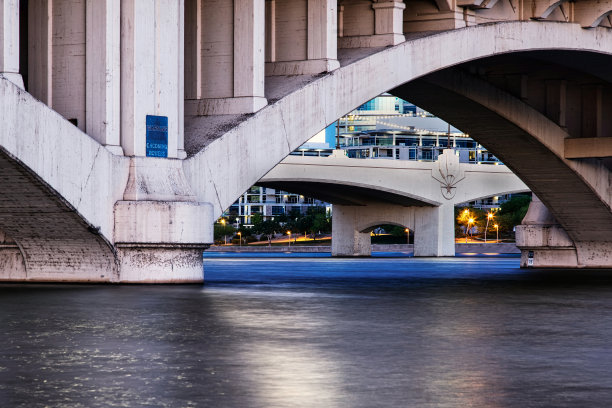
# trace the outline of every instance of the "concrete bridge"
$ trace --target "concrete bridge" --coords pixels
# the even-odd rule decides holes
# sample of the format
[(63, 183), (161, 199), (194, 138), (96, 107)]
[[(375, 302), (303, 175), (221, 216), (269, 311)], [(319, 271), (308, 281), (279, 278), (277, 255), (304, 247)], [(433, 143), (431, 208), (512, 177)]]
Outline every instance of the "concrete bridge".
[(414, 233), (414, 256), (455, 256), (454, 206), (458, 204), (496, 195), (510, 194), (528, 191), (527, 186), (505, 166), (461, 163), (453, 149), (444, 151), (435, 162), (422, 162), (403, 160), (377, 160), (349, 159), (341, 153), (328, 157), (309, 157), (289, 156), (262, 178), (256, 185), (264, 186), (314, 197), (333, 204), (332, 256), (367, 256), (371, 255), (370, 232), (380, 224), (392, 224), (410, 228)]
[(30, 1), (0, 0), (0, 252), (0, 278), (9, 280), (148, 282), (190, 282), (203, 280), (201, 252), (212, 240), (212, 221), (244, 191), (302, 143), (347, 112), (386, 90), (425, 108), (471, 135), (509, 166), (543, 202), (521, 231), (520, 245), (533, 255), (534, 265), (590, 267), (612, 266), (611, 176), (612, 40), (610, 0), (500, 2), (493, 0), (417, 0), (412, 1), (328, 0), (52, 0)]

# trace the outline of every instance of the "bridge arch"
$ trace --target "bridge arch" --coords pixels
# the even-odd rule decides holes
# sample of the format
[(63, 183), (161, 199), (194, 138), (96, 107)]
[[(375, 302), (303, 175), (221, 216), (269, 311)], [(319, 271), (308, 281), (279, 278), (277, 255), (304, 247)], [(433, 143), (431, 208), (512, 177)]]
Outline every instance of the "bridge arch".
[[(597, 54), (610, 58), (612, 54), (612, 31), (604, 28), (584, 30), (577, 24), (550, 22), (523, 21), (481, 25), (420, 37), (361, 58), (352, 57), (353, 62), (310, 82), (285, 96), (270, 99), (273, 103), (253, 115), (188, 159), (184, 164), (185, 170), (201, 201), (213, 202), (215, 215), (219, 215), (241, 194), (297, 147), (342, 115), (378, 95), (430, 74), (462, 64), (494, 56), (531, 51), (561, 50)], [(606, 74), (600, 71), (599, 78)]]

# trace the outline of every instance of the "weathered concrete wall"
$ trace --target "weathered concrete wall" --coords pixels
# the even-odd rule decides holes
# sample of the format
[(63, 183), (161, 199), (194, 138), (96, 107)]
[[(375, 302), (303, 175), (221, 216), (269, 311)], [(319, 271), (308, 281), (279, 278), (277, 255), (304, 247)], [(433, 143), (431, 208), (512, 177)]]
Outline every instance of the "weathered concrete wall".
[[(4, 128), (0, 135), (2, 197), (0, 201), (0, 224), (8, 235), (17, 241), (27, 272), (26, 280), (103, 281), (111, 281), (117, 279), (117, 264), (111, 245), (114, 228), (113, 203), (122, 197), (127, 180), (129, 159), (114, 155), (49, 108), (3, 78), (0, 82), (0, 111), (4, 121)], [(4, 269), (3, 279), (11, 279), (21, 272), (15, 259), (13, 267)]]

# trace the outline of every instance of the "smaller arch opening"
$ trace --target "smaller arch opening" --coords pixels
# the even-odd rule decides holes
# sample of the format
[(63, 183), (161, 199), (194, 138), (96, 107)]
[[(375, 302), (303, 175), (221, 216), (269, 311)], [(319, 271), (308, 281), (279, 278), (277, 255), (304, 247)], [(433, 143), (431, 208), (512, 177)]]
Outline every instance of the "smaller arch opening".
[(413, 229), (401, 224), (390, 222), (382, 222), (364, 229), (360, 232), (365, 233), (370, 233), (371, 244), (414, 244), (414, 231)]

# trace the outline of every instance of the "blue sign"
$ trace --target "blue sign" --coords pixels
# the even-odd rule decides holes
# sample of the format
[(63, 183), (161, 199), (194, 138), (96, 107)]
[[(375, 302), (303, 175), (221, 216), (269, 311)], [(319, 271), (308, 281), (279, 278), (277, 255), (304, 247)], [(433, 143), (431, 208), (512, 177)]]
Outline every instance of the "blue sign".
[(146, 157), (168, 157), (168, 117), (160, 116), (146, 115)]

